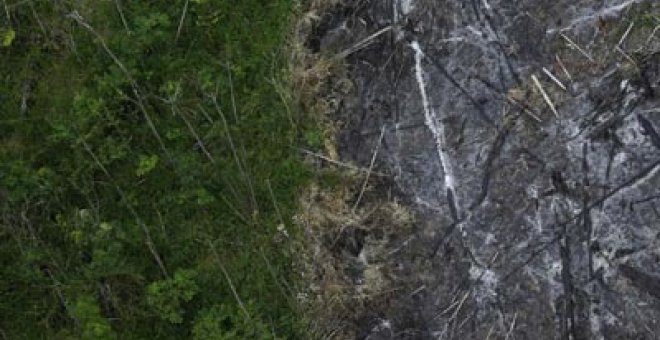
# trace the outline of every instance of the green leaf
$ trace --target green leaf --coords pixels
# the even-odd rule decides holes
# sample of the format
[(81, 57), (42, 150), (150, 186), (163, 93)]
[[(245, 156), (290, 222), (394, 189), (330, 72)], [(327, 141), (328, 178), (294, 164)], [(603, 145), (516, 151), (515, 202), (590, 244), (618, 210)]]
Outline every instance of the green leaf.
[(73, 313), (80, 323), (82, 334), (80, 334), (80, 339), (96, 339), (94, 340), (117, 339), (107, 319), (102, 316), (100, 309), (96, 301), (91, 296), (83, 295), (77, 299), (73, 307)]
[(148, 156), (144, 155), (141, 155), (139, 160), (138, 167), (136, 171), (137, 176), (141, 177), (147, 174), (153, 170), (156, 166), (158, 162), (159, 158), (157, 155)]
[(162, 280), (151, 283), (147, 288), (147, 304), (152, 307), (159, 317), (174, 324), (179, 324), (183, 322), (183, 317), (184, 311), (183, 304), (190, 301), (199, 292), (199, 288), (194, 280), (197, 274), (194, 270), (177, 270), (173, 279)]
[(16, 34), (14, 30), (10, 28), (5, 32), (3, 33), (2, 42), (2, 46), (4, 47), (10, 47), (15, 38)]

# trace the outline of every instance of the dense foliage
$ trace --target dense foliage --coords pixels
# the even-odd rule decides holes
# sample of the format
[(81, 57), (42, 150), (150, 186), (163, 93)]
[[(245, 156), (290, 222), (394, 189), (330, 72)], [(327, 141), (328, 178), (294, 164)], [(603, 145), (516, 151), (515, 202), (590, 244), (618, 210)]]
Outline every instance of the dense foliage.
[(94, 339), (193, 338), (206, 339), (259, 338), (295, 338), (297, 323), (290, 241), (289, 221), (295, 207), (295, 193), (308, 175), (294, 149), (302, 122), (288, 106), (281, 50), (291, 8), (290, 0), (153, 0), (145, 1), (39, 0), (3, 2), (0, 44), (0, 338), (73, 338)]

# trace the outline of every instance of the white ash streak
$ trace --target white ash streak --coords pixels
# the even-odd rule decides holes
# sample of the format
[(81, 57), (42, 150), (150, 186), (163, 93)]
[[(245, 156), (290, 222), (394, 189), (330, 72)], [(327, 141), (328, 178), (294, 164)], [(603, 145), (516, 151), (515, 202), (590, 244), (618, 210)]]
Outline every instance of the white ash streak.
[(394, 23), (398, 22), (400, 18), (409, 14), (413, 9), (413, 0), (394, 0), (393, 3)]
[(590, 23), (600, 18), (614, 18), (618, 17), (621, 12), (631, 6), (637, 3), (645, 2), (647, 0), (627, 0), (625, 2), (605, 8), (601, 10), (588, 15), (584, 15), (572, 20), (570, 24), (564, 27), (556, 29), (550, 29), (545, 32), (548, 34), (553, 34), (557, 32), (561, 32), (571, 30), (577, 26)]
[(399, 6), (400, 6), (401, 14), (406, 15), (410, 13), (413, 9), (413, 0), (398, 0)]
[(458, 208), (455, 186), (455, 179), (449, 156), (446, 150), (446, 141), (444, 125), (440, 123), (436, 114), (429, 102), (424, 75), (424, 71), (422, 65), (422, 60), (424, 57), (424, 53), (419, 45), (418, 41), (413, 41), (410, 46), (415, 52), (415, 72), (421, 95), (425, 116), (425, 123), (434, 137), (438, 153), (440, 158), (442, 169), (444, 173), (444, 183), (446, 188), (452, 191), (455, 204)]

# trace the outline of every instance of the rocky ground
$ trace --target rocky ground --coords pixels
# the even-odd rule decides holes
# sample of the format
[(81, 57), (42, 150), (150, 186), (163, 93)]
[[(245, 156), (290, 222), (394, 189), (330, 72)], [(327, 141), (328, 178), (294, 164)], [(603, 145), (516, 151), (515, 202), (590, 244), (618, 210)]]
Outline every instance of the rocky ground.
[[(360, 0), (335, 6), (321, 19), (307, 45), (311, 51), (344, 59), (350, 90), (335, 99), (333, 117), (340, 128), (338, 143), (341, 160), (384, 175), (374, 192), (389, 193), (415, 213), (415, 225), (382, 235), (387, 221), (351, 228), (351, 251), (342, 253), (362, 265), (346, 273), (358, 287), (377, 271), (381, 289), (343, 320), (344, 333), (359, 339), (658, 339), (660, 332), (660, 67), (660, 2), (611, 0), (446, 0)], [(384, 237), (387, 249), (376, 252), (368, 247)], [(373, 193), (361, 206), (379, 199)]]

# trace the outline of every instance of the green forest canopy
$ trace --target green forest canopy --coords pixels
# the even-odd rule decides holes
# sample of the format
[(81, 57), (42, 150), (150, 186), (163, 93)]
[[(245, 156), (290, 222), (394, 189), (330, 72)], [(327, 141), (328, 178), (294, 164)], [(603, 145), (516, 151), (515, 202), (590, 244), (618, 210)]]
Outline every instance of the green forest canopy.
[(298, 336), (299, 318), (296, 310), (291, 245), (281, 228), (289, 228), (297, 190), (309, 175), (294, 149), (304, 121), (287, 101), (286, 65), (282, 48), (290, 26), (291, 0), (157, 0), (145, 1), (37, 0), (33, 1), (7, 1), (0, 25), (0, 338), (173, 339), (292, 338)]

